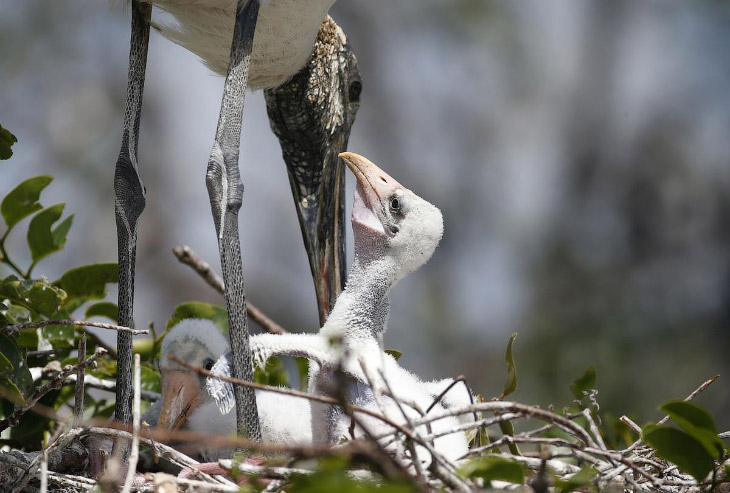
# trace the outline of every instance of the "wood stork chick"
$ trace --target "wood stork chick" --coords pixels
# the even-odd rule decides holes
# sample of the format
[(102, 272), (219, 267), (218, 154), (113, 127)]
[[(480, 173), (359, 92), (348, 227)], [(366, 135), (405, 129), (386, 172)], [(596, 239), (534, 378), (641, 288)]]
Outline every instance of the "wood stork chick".
[[(370, 161), (353, 153), (342, 153), (340, 158), (356, 176), (357, 182), (352, 217), (355, 245), (355, 257), (345, 289), (336, 302), (333, 310), (318, 334), (256, 335), (251, 340), (253, 356), (261, 366), (270, 355), (304, 356), (316, 364), (314, 370), (310, 369), (310, 391), (332, 396), (337, 392), (337, 376), (341, 368), (348, 377), (345, 387), (346, 398), (353, 404), (372, 407), (377, 405), (374, 393), (389, 386), (397, 399), (415, 404), (424, 412), (434, 402), (434, 384), (426, 384), (399, 365), (393, 357), (383, 352), (381, 342), (389, 314), (389, 290), (401, 279), (421, 266), (431, 257), (441, 238), (443, 231), (442, 215), (437, 208), (404, 187)], [(315, 439), (335, 443), (347, 434), (349, 423), (339, 407), (312, 403), (313, 435)], [(468, 451), (464, 433), (451, 433), (433, 442), (437, 450), (450, 459), (456, 459)], [(393, 399), (385, 398), (383, 402), (387, 416), (399, 422), (419, 417), (417, 412), (405, 406), (406, 417)], [(432, 423), (433, 432), (457, 427), (456, 419), (449, 418)], [(388, 426), (368, 417), (368, 428), (374, 435), (388, 430)], [(434, 412), (443, 411), (444, 405), (437, 403)], [(361, 361), (369, 372), (366, 376)]]
[[(190, 364), (230, 376), (230, 347), (225, 338), (211, 321), (200, 319), (184, 319), (174, 326), (164, 339), (159, 366), (161, 374), (162, 395), (141, 418), (151, 426), (174, 430), (185, 430), (220, 436), (236, 436), (236, 417), (232, 410), (235, 401), (232, 386), (222, 386), (222, 381), (199, 374), (168, 358), (173, 355)], [(311, 443), (311, 411), (308, 401), (302, 398), (256, 390), (256, 399), (263, 441), (284, 444)], [(233, 448), (196, 445), (193, 455), (207, 462), (231, 456)]]

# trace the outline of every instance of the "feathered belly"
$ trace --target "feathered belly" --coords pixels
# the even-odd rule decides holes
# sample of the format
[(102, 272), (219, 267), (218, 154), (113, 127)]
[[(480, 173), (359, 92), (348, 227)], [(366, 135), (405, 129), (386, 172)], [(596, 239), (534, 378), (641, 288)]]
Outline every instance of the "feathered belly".
[[(248, 85), (253, 89), (275, 87), (284, 82), (299, 71), (307, 61), (312, 51), (319, 27), (335, 0), (271, 0), (263, 1), (259, 12), (250, 64)], [(178, 25), (162, 24), (152, 24), (162, 35), (199, 56), (212, 71), (222, 75), (227, 72), (233, 31), (236, 0), (146, 0), (172, 14)]]

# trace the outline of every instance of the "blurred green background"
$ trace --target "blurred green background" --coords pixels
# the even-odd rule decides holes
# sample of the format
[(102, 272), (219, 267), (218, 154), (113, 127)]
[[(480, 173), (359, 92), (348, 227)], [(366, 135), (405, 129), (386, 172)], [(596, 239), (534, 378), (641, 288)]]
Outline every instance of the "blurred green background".
[[(331, 14), (348, 34), (359, 60), (364, 85), (362, 103), (349, 148), (370, 158), (405, 185), (443, 209), (447, 234), (430, 263), (395, 288), (386, 345), (403, 351), (402, 363), (426, 379), (462, 374), (486, 397), (500, 394), (504, 377), (503, 352), (510, 332), (520, 332), (515, 349), (521, 385), (515, 398), (525, 403), (562, 404), (570, 399), (568, 384), (592, 364), (597, 367), (601, 410), (634, 416), (640, 423), (659, 418), (654, 406), (667, 398), (683, 397), (715, 372), (725, 375), (698, 399), (715, 413), (720, 429), (730, 428), (730, 61), (730, 3), (719, 1), (601, 0), (402, 0), (338, 1)], [(44, 194), (46, 203), (67, 202), (66, 212), (77, 215), (65, 251), (40, 264), (36, 272), (54, 279), (69, 268), (86, 263), (116, 260), (112, 175), (120, 140), (128, 54), (130, 13), (99, 0), (23, 1), (0, 11), (0, 122), (19, 138), (12, 161), (0, 166), (0, 197), (24, 178), (46, 172), (57, 179)], [(140, 225), (135, 323), (163, 325), (178, 302), (195, 299), (221, 303), (221, 299), (170, 254), (171, 247), (187, 243), (218, 270), (217, 248), (203, 176), (218, 115), (222, 84), (193, 55), (152, 33), (140, 147), (141, 172), (149, 193)], [(240, 163), (246, 188), (240, 222), (248, 297), (290, 330), (315, 331), (318, 324), (313, 290), (278, 143), (269, 128), (261, 92), (247, 97)], [(23, 236), (16, 234), (8, 247), (22, 252)], [(156, 22), (172, 22), (168, 15), (154, 11)], [(348, 209), (354, 184), (348, 175)]]

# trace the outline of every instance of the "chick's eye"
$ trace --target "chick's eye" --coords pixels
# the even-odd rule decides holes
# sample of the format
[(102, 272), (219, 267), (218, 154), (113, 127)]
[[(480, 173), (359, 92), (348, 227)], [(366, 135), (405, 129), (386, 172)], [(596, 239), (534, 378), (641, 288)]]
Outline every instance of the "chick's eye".
[(401, 200), (397, 197), (392, 197), (390, 200), (390, 209), (393, 211), (397, 212), (401, 210), (402, 206)]
[(205, 361), (204, 368), (205, 370), (210, 371), (214, 365), (214, 361), (212, 359), (208, 359)]

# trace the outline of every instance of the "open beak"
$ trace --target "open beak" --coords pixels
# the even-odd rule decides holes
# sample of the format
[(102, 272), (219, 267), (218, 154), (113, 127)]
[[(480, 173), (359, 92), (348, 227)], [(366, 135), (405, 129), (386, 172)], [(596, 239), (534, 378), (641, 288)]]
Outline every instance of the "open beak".
[(196, 374), (192, 372), (179, 370), (162, 370), (162, 407), (158, 423), (158, 427), (164, 429), (174, 430), (182, 428), (186, 422), (188, 417), (199, 404), (198, 399), (199, 395), (202, 390)]
[(353, 227), (362, 227), (377, 235), (385, 235), (383, 224), (384, 209), (387, 205), (387, 200), (398, 189), (404, 188), (398, 182), (365, 157), (349, 152), (344, 152), (339, 155), (340, 160), (344, 162), (356, 177), (357, 181), (355, 192), (355, 198), (352, 213)]

